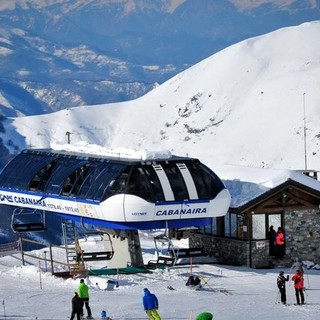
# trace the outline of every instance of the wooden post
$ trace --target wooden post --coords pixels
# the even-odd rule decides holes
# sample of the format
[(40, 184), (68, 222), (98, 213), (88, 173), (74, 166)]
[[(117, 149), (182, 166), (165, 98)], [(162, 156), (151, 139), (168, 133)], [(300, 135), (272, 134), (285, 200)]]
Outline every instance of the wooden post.
[(53, 259), (52, 250), (52, 246), (51, 243), (49, 247), (50, 253), (50, 257), (51, 269), (51, 273), (54, 274), (54, 270)]
[(23, 244), (21, 236), (19, 239), (20, 243), (20, 247), (22, 258), (22, 264), (24, 267), (25, 264), (24, 257)]
[(117, 275), (116, 288), (120, 287), (119, 286), (119, 276), (120, 278), (119, 268), (117, 268)]
[(41, 273), (41, 269), (40, 260), (39, 263), (39, 277), (40, 285), (40, 289), (42, 289), (42, 282)]

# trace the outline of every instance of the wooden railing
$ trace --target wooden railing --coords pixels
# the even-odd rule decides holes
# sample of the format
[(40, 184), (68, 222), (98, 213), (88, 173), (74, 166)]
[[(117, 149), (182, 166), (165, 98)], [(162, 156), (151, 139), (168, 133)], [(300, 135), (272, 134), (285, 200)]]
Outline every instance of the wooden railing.
[(18, 253), (20, 250), (20, 241), (16, 241), (4, 244), (0, 244), (0, 256), (10, 255), (11, 254)]

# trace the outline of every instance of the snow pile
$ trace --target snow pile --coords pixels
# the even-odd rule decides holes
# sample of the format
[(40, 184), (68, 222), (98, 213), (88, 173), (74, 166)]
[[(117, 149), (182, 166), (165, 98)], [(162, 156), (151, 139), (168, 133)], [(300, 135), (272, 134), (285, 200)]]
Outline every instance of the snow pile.
[(143, 149), (145, 150), (137, 150), (126, 148), (121, 148), (109, 149), (99, 145), (93, 144), (88, 143), (84, 141), (81, 141), (75, 144), (67, 144), (61, 145), (53, 143), (51, 144), (51, 148), (58, 151), (64, 151), (77, 153), (81, 153), (111, 157), (123, 159), (151, 160), (158, 159), (168, 159), (172, 157), (172, 153), (168, 150), (164, 150), (154, 151)]
[(320, 266), (319, 264), (312, 261), (306, 260), (304, 261), (302, 261), (304, 266), (308, 269), (306, 270), (312, 269), (316, 270), (320, 270)]

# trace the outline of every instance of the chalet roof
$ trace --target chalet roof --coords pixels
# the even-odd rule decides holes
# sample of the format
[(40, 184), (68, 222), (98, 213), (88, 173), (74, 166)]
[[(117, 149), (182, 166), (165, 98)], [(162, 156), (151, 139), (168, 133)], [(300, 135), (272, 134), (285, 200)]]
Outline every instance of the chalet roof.
[(219, 168), (218, 174), (222, 179), (229, 191), (232, 198), (230, 207), (235, 209), (238, 208), (243, 207), (257, 199), (266, 195), (273, 191), (275, 191), (286, 185), (293, 184), (312, 191), (316, 194), (320, 195), (320, 181), (308, 176), (300, 171), (289, 170), (254, 168), (237, 166), (224, 166), (223, 168)]

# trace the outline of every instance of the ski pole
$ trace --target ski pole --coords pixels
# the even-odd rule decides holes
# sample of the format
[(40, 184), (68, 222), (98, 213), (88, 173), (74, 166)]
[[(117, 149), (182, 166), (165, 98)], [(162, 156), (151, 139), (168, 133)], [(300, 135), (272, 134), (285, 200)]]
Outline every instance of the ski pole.
[[(292, 267), (290, 270), (290, 279), (288, 280), (292, 279), (293, 274), (292, 271)], [(291, 281), (289, 281), (289, 287), (291, 287)]]
[(310, 286), (308, 274), (305, 275), (307, 276), (308, 287), (310, 290)]
[(280, 291), (278, 291), (275, 304), (279, 303), (279, 299)]
[(4, 315), (4, 319), (6, 319), (6, 315), (5, 306), (5, 301), (3, 298), (3, 305)]

